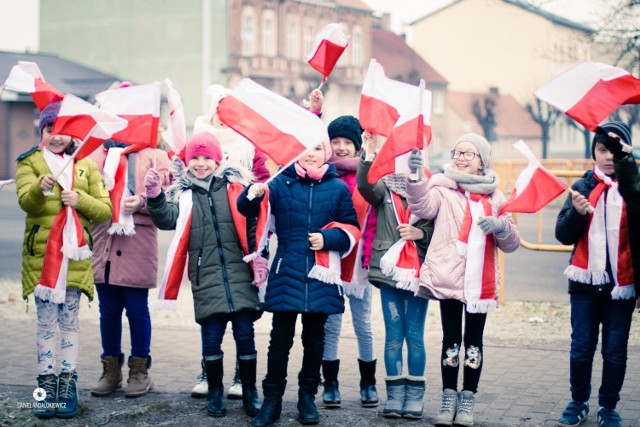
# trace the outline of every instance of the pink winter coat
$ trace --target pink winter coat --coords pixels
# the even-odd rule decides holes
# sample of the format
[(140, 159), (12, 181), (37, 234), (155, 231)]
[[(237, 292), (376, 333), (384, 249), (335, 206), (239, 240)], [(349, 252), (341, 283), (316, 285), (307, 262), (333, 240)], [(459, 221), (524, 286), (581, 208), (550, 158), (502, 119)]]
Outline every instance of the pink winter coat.
[[(467, 303), (464, 294), (464, 275), (466, 259), (458, 254), (456, 246), (466, 206), (466, 197), (458, 189), (457, 183), (443, 174), (435, 174), (430, 179), (417, 182), (408, 181), (406, 191), (408, 195), (407, 200), (413, 214), (422, 219), (434, 219), (434, 233), (423, 264), (420, 271), (420, 288), (416, 294), (425, 298), (441, 300), (454, 299)], [(496, 257), (498, 248), (507, 253), (515, 251), (519, 246), (519, 234), (510, 214), (502, 214), (501, 218), (507, 220), (507, 226), (504, 232), (496, 237)], [(497, 189), (488, 197), (493, 209), (493, 216), (497, 215), (498, 208), (505, 200), (503, 193)], [(498, 263), (496, 261), (496, 286), (499, 287), (500, 280)]]
[[(144, 179), (148, 169), (155, 167), (163, 177), (165, 186), (169, 184), (169, 175), (168, 170), (170, 163), (168, 156), (162, 149), (145, 148), (135, 153), (135, 186), (136, 194), (143, 195), (143, 204), (138, 212), (134, 213), (135, 236), (111, 235), (106, 232), (112, 224), (111, 220), (94, 226), (92, 231), (93, 241), (93, 261), (94, 279), (96, 284), (107, 283), (113, 285), (142, 288), (152, 288), (156, 287), (158, 268), (158, 253), (157, 230), (150, 217), (147, 209)], [(101, 148), (95, 151), (91, 156), (102, 174), (107, 151)]]

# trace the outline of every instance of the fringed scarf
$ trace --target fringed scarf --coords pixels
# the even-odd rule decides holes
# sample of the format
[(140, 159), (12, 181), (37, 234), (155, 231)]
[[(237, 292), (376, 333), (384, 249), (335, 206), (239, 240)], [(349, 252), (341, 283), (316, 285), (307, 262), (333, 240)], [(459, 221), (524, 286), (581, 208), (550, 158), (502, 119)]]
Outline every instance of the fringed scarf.
[[(83, 227), (75, 210), (68, 206), (63, 206), (54, 219), (46, 246), (42, 271), (38, 284), (35, 289), (35, 296), (43, 300), (55, 303), (64, 303), (66, 292), (68, 266), (69, 260), (79, 260), (91, 258), (92, 254), (85, 239)], [(65, 154), (61, 156), (53, 153), (45, 148), (43, 152), (44, 159), (53, 175), (58, 176), (57, 181), (63, 190), (72, 190), (74, 185), (75, 162), (71, 162), (71, 167), (66, 167), (69, 163), (70, 156)]]
[[(419, 281), (420, 262), (415, 241), (411, 240), (405, 240), (401, 238), (390, 247), (380, 261), (381, 272), (396, 281), (396, 288), (417, 292)], [(396, 218), (398, 224), (412, 224), (416, 222), (418, 218), (412, 215), (409, 206), (404, 207), (402, 196), (392, 191), (392, 204)]]
[[(593, 175), (598, 182), (589, 195), (588, 200), (595, 209), (593, 213), (589, 214), (588, 231), (582, 235), (577, 244), (571, 264), (566, 269), (564, 273), (571, 280), (584, 284), (601, 285), (612, 282), (614, 286), (611, 293), (612, 299), (628, 299), (636, 297), (633, 284), (634, 276), (631, 258), (626, 206), (618, 190), (618, 183), (607, 176), (596, 166)], [(612, 281), (606, 269), (607, 253), (609, 257), (613, 279)]]
[(315, 251), (315, 264), (309, 272), (308, 277), (313, 278), (326, 283), (341, 286), (345, 278), (342, 273), (342, 261), (351, 253), (358, 243), (361, 234), (359, 229), (355, 226), (334, 221), (323, 227), (322, 230), (337, 228), (346, 233), (350, 241), (350, 246), (348, 250), (340, 256), (340, 252), (323, 250)]

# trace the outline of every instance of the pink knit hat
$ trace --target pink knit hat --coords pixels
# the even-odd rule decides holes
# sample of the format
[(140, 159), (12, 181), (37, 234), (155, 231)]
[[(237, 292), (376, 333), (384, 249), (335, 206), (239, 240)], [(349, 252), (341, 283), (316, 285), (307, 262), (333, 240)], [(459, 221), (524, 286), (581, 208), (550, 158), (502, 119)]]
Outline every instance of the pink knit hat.
[(198, 156), (205, 156), (213, 160), (220, 165), (223, 157), (219, 142), (215, 136), (208, 132), (201, 132), (191, 137), (185, 148), (185, 161), (188, 166), (190, 160)]

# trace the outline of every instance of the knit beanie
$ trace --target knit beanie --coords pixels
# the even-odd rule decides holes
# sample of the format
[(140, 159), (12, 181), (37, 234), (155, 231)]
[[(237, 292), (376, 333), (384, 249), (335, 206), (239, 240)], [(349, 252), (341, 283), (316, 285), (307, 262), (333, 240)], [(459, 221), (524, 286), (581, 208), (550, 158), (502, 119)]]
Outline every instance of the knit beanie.
[(454, 150), (459, 143), (464, 142), (470, 142), (475, 146), (479, 153), (482, 163), (483, 173), (486, 173), (486, 170), (490, 167), (491, 161), (491, 147), (488, 141), (482, 136), (478, 134), (474, 133), (467, 133), (458, 138), (454, 146)]
[(352, 141), (355, 145), (356, 153), (360, 151), (362, 143), (362, 136), (363, 130), (357, 118), (349, 115), (345, 115), (337, 118), (330, 123), (328, 127), (328, 132), (330, 140), (339, 137), (343, 137)]
[(219, 142), (215, 136), (207, 132), (202, 132), (191, 137), (185, 148), (185, 162), (188, 166), (190, 160), (198, 156), (205, 156), (213, 160), (218, 164), (221, 163), (223, 156)]
[[(622, 141), (628, 145), (632, 145), (631, 132), (629, 128), (625, 123), (618, 121), (613, 121), (598, 127), (608, 134), (610, 132), (614, 133), (622, 139)], [(596, 139), (594, 135), (591, 148), (592, 153), (592, 157), (595, 161), (595, 151)]]
[(61, 106), (62, 101), (56, 101), (48, 104), (40, 113), (38, 129), (39, 129), (40, 135), (42, 135), (43, 129), (47, 126), (54, 123), (59, 113)]

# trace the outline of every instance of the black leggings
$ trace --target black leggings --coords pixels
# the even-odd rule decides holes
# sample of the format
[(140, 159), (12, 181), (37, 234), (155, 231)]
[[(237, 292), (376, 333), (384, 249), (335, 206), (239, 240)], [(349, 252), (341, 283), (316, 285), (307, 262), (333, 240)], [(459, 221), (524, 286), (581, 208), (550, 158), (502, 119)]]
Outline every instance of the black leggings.
[(462, 324), (463, 310), (465, 315), (464, 336), (464, 345), (465, 351), (463, 377), (463, 390), (471, 391), (476, 394), (481, 373), (483, 361), (483, 335), (487, 314), (483, 313), (470, 313), (464, 310), (465, 306), (461, 301), (451, 300), (440, 300), (440, 310), (443, 335), (441, 358), (441, 369), (443, 389), (457, 390), (459, 364), (462, 338)]

